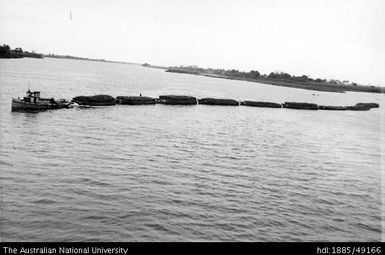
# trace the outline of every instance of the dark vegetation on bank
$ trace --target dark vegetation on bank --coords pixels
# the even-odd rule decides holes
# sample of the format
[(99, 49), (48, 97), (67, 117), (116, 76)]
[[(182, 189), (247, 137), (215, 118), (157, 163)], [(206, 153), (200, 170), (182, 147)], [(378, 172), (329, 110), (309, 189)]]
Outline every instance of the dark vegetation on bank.
[(236, 70), (231, 70), (207, 68), (206, 69), (195, 66), (182, 66), (178, 67), (171, 67), (166, 70), (166, 72), (181, 73), (205, 76), (219, 78), (249, 81), (272, 85), (289, 87), (319, 91), (334, 92), (338, 92), (342, 93), (346, 91), (368, 92), (377, 93), (385, 93), (385, 87), (360, 85), (354, 82), (345, 81), (341, 81), (333, 79), (328, 80), (319, 78), (313, 79), (306, 75), (297, 76), (282, 72), (272, 72), (269, 74), (261, 74), (258, 71), (254, 70), (247, 72), (243, 72)]
[(4, 45), (0, 46), (0, 58), (22, 58), (26, 57), (31, 58), (43, 58), (43, 54), (32, 52), (27, 51), (23, 51), (22, 48), (19, 48), (11, 49), (9, 45), (3, 44)]
[(4, 44), (2, 45), (4, 46), (0, 46), (0, 58), (22, 58), (26, 57), (33, 58), (42, 58), (46, 57), (51, 58), (65, 59), (80, 60), (94, 61), (101, 62), (115, 63), (128, 64), (136, 64), (138, 63), (133, 63), (121, 61), (113, 61), (102, 59), (96, 59), (66, 55), (46, 54), (32, 52), (24, 51), (20, 48), (11, 49), (10, 45)]
[(180, 95), (162, 95), (158, 98), (154, 98), (143, 96), (119, 96), (115, 98), (108, 95), (97, 95), (93, 96), (78, 96), (73, 98), (72, 102), (85, 106), (106, 106), (118, 104), (135, 105), (146, 105), (159, 103), (169, 105), (197, 105), (198, 103), (202, 105), (231, 106), (239, 106), (239, 105), (255, 107), (280, 108), (311, 110), (343, 110), (366, 111), (372, 108), (378, 108), (380, 104), (374, 103), (359, 103), (353, 106), (324, 106), (311, 103), (295, 102), (287, 102), (280, 104), (271, 102), (251, 101), (239, 101), (232, 99), (205, 98), (197, 99), (196, 97)]

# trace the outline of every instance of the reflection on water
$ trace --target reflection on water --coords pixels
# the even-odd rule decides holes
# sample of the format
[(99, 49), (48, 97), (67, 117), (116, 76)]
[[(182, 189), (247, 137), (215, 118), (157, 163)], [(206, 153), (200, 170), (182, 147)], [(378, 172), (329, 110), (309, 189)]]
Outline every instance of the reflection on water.
[[(50, 59), (23, 59), (16, 61), (1, 60), (0, 69), (1, 92), (0, 157), (2, 190), (1, 241), (264, 241), (379, 241), (381, 237), (381, 151), (384, 151), (384, 95), (357, 93), (338, 94), (308, 91), (188, 75), (165, 73), (161, 70), (129, 65)], [(380, 108), (366, 112), (350, 112), (308, 111), (245, 107), (223, 107), (199, 105), (187, 107), (161, 105), (96, 107), (92, 109), (63, 109), (32, 113), (10, 112), (10, 98), (24, 94), (26, 81), (31, 81), (34, 90), (40, 90), (45, 97), (66, 98), (84, 94), (136, 95), (185, 94), (200, 97), (208, 96), (233, 98), (239, 100), (300, 101), (337, 105), (352, 105), (358, 102), (379, 102)]]

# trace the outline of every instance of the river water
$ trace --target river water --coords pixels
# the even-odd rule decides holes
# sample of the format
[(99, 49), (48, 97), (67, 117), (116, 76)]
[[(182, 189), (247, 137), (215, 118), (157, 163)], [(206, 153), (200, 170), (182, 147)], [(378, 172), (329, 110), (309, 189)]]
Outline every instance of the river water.
[[(365, 93), (331, 93), (280, 87), (247, 82), (170, 73), (137, 65), (54, 59), (0, 59), (1, 219), (1, 241), (382, 241), (383, 183), (385, 140), (385, 95)], [(221, 106), (172, 106), (162, 105), (98, 107), (91, 109), (64, 109), (33, 113), (11, 112), (11, 98), (25, 95), (29, 83), (31, 90), (40, 90), (43, 97), (65, 98), (70, 99), (75, 96), (96, 94), (157, 96), (163, 94), (180, 94), (201, 97), (224, 97), (242, 100), (293, 101), (310, 102), (334, 105), (350, 105), (360, 102), (378, 102), (381, 108), (363, 112), (346, 111), (340, 112)]]

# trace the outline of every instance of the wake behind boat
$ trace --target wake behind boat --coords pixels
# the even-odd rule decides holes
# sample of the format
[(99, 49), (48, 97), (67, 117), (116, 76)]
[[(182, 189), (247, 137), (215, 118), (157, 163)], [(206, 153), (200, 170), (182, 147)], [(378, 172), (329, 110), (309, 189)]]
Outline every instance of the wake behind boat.
[(14, 97), (12, 100), (12, 111), (35, 111), (51, 109), (55, 109), (68, 108), (70, 105), (70, 103), (64, 99), (57, 100), (57, 101), (53, 98), (41, 98), (40, 96), (40, 92), (38, 91), (30, 91), (30, 89), (28, 89), (27, 93), (26, 91), (26, 96), (21, 99), (20, 98), (16, 99)]

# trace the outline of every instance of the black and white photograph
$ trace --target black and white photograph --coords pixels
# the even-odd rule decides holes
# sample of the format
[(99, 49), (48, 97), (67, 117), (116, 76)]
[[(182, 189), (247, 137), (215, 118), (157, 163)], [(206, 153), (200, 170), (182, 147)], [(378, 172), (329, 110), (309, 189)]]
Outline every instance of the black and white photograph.
[[(278, 243), (357, 242), (380, 243), (385, 240), (385, 1), (379, 0), (119, 0), (0, 0), (0, 242), (87, 242), (216, 243), (239, 242)], [(382, 254), (380, 247), (365, 246), (360, 250), (356, 247), (319, 249), (316, 254)], [(50, 250), (57, 254), (127, 254), (123, 248), (93, 247), (75, 250)], [(52, 254), (48, 248), (16, 251), (35, 254)], [(1, 251), (12, 255), (12, 248), (8, 247)]]

